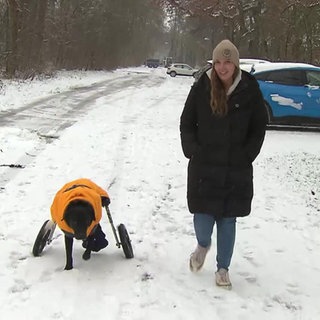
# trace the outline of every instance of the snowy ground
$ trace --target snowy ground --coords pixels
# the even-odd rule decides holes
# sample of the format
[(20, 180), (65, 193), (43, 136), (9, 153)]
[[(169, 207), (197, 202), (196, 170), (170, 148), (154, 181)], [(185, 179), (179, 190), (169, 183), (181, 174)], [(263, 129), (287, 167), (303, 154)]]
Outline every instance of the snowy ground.
[[(191, 217), (186, 208), (186, 161), (181, 151), (178, 124), (183, 105), (192, 82), (191, 78), (169, 78), (163, 69), (136, 68), (106, 72), (61, 72), (55, 78), (21, 82), (3, 80), (0, 90), (0, 198), (1, 207), (0, 244), (2, 256), (0, 263), (0, 297), (1, 319), (98, 319), (118, 320), (171, 319), (175, 320), (284, 319), (310, 320), (319, 319), (320, 266), (319, 262), (320, 238), (319, 194), (320, 146), (319, 133), (301, 133), (268, 131), (262, 151), (255, 163), (255, 194), (252, 215), (238, 220), (237, 240), (230, 275), (234, 286), (231, 292), (214, 286), (215, 252), (213, 245), (202, 272), (191, 274), (188, 268), (189, 255), (196, 245)], [(101, 223), (111, 244), (88, 261), (81, 260), (82, 250), (80, 242), (76, 242), (74, 248), (74, 270), (63, 271), (65, 261), (63, 237), (58, 229), (55, 233), (55, 239), (39, 258), (32, 257), (31, 250), (36, 236), (43, 222), (50, 217), (49, 210), (54, 194), (65, 182), (80, 177), (88, 177), (108, 190), (112, 201), (110, 207), (115, 224), (124, 223), (129, 231), (135, 254), (134, 259), (125, 260), (122, 249), (117, 248), (106, 215)], [(21, 168), (9, 168), (10, 164), (21, 165)]]

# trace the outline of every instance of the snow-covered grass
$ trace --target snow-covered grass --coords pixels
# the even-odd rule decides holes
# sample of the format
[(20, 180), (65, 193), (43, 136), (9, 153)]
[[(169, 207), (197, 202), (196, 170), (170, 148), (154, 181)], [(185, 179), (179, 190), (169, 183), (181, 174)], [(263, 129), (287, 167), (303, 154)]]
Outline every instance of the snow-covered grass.
[[(189, 255), (196, 245), (191, 216), (186, 207), (186, 161), (181, 151), (179, 135), (179, 118), (193, 78), (167, 77), (164, 69), (149, 69), (141, 67), (107, 72), (60, 72), (55, 78), (21, 82), (3, 80), (0, 96), (0, 112), (7, 115), (8, 110), (38, 109), (56, 108), (57, 116), (66, 103), (73, 108), (86, 107), (84, 113), (70, 116), (71, 126), (57, 131), (59, 117), (45, 112), (39, 118), (20, 121), (18, 112), (11, 121), (0, 121), (0, 165), (21, 164), (22, 168), (0, 167), (0, 201), (1, 205), (0, 244), (2, 257), (0, 261), (0, 298), (1, 316), (5, 319), (106, 319), (110, 320), (215, 319), (280, 319), (314, 320), (320, 317), (320, 307), (317, 301), (320, 288), (320, 269), (318, 254), (320, 247), (319, 183), (320, 155), (319, 133), (284, 132), (268, 131), (262, 151), (254, 165), (255, 196), (251, 216), (238, 220), (236, 247), (230, 271), (233, 288), (230, 292), (214, 286), (215, 250), (214, 244), (201, 273), (191, 274), (188, 268)], [(117, 248), (107, 217), (103, 217), (102, 224), (110, 243), (106, 249), (96, 254), (88, 262), (81, 259), (83, 250), (79, 241), (74, 244), (74, 270), (63, 271), (65, 261), (63, 237), (60, 230), (55, 230), (55, 239), (37, 259), (30, 252), (42, 222), (50, 218), (50, 205), (57, 190), (67, 181), (81, 177), (88, 177), (109, 191), (111, 198), (110, 210), (115, 224), (124, 223), (129, 231), (135, 255), (134, 259), (126, 260), (121, 249)], [(51, 119), (54, 136), (50, 137), (38, 133), (46, 115)], [(65, 92), (74, 89), (66, 99)], [(102, 83), (98, 90), (95, 83)]]

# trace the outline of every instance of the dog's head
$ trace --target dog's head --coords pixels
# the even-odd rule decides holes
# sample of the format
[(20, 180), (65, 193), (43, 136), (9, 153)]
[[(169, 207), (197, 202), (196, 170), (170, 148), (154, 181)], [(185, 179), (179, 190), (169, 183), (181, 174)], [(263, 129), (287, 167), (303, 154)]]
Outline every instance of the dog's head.
[(78, 240), (84, 240), (87, 236), (87, 229), (91, 224), (93, 220), (95, 220), (94, 210), (91, 204), (85, 201), (81, 200), (75, 200), (70, 202), (65, 210), (64, 214), (64, 218), (63, 218), (68, 226), (73, 229), (74, 233), (74, 237)]

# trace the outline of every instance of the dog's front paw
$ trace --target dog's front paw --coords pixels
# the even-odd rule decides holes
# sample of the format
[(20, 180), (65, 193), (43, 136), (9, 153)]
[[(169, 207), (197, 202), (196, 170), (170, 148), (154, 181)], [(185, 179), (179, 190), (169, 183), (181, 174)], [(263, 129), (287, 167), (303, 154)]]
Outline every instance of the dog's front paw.
[(65, 270), (72, 270), (73, 268), (73, 266), (71, 265), (66, 265), (64, 269)]
[(89, 260), (91, 256), (91, 251), (87, 250), (83, 253), (82, 258), (85, 260)]

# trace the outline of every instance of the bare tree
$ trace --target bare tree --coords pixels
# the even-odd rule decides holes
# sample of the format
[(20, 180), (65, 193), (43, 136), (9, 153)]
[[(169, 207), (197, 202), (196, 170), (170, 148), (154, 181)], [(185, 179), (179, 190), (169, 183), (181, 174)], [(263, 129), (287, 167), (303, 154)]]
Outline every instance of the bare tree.
[(9, 76), (17, 76), (30, 77), (37, 73), (63, 68), (72, 69), (76, 68), (99, 69), (140, 64), (147, 58), (153, 56), (160, 57), (169, 53), (175, 60), (180, 60), (194, 65), (201, 64), (211, 57), (212, 49), (222, 38), (230, 38), (239, 48), (242, 56), (268, 58), (272, 60), (287, 60), (320, 63), (320, 3), (314, 0), (138, 0), (0, 0), (0, 66), (5, 69)]
[(277, 60), (305, 61), (313, 63), (319, 62), (320, 33), (320, 22), (319, 18), (320, 14), (320, 5), (319, 1), (313, 0), (301, 1), (303, 0), (231, 0), (225, 1), (213, 0), (155, 0), (158, 4), (166, 7), (175, 8), (179, 10), (188, 16), (199, 17), (199, 25), (202, 24), (201, 18), (210, 18), (215, 29), (211, 33), (211, 42), (213, 47), (222, 38), (229, 38), (239, 47), (242, 55), (254, 57), (262, 57)]
[(19, 18), (18, 5), (17, 0), (7, 0), (8, 10), (8, 25), (7, 50), (8, 52), (6, 62), (6, 72), (9, 76), (13, 76), (17, 68), (18, 44), (18, 16)]

